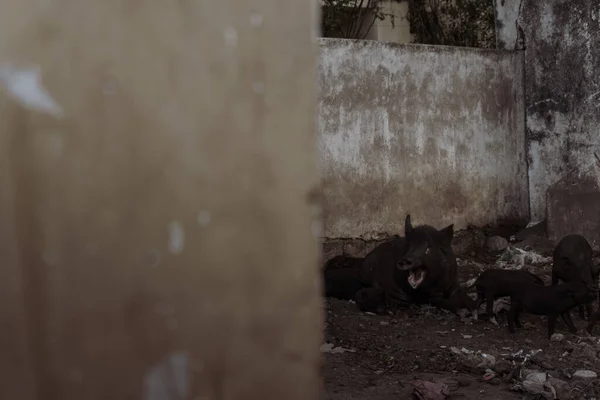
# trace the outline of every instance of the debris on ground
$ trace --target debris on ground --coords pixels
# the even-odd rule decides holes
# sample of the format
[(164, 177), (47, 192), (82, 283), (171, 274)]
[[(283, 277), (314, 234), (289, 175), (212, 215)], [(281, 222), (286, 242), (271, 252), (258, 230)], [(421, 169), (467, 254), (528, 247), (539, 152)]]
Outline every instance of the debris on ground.
[(564, 340), (565, 336), (562, 334), (558, 333), (554, 333), (551, 337), (550, 340), (554, 342), (562, 342)]
[(421, 380), (416, 380), (409, 382), (413, 387), (413, 398), (420, 400), (444, 400), (448, 398), (450, 394), (450, 392), (446, 384), (441, 382), (436, 382)]
[(551, 263), (551, 257), (545, 257), (533, 250), (529, 251), (523, 250), (510, 244), (502, 254), (501, 254), (496, 263), (496, 267), (507, 269), (520, 269), (527, 265), (532, 266), (546, 265)]
[(573, 375), (573, 379), (576, 380), (581, 380), (583, 381), (590, 382), (596, 379), (597, 379), (597, 373), (593, 371), (587, 370), (577, 370)]
[[(588, 323), (572, 312), (572, 320), (580, 332), (572, 335), (561, 321), (556, 325), (557, 332), (548, 340), (546, 318), (523, 313), (521, 322), (524, 328), (513, 334), (506, 332), (506, 313), (511, 301), (506, 297), (494, 301), (494, 312), (501, 326), (496, 328), (485, 316), (469, 325), (461, 324), (454, 314), (428, 306), (409, 306), (390, 314), (374, 317), (358, 311), (355, 303), (332, 299), (327, 300), (325, 343), (320, 350), (324, 353), (326, 400), (344, 400), (350, 398), (420, 399), (424, 400), (458, 398), (468, 400), (487, 398), (509, 400), (563, 400), (600, 399), (600, 360), (597, 356), (600, 351), (599, 338), (587, 335), (584, 330)], [(510, 237), (508, 232), (493, 232), (486, 234), (479, 249), (467, 249), (457, 261), (460, 281), (463, 286), (472, 287), (480, 273), (489, 268), (525, 269), (536, 274), (549, 284), (552, 265), (547, 249), (543, 250), (539, 244), (550, 246), (550, 242), (544, 238), (520, 237), (500, 253), (488, 251), (485, 241), (485, 237), (501, 236)], [(474, 288), (467, 291), (471, 296), (476, 295)]]
[(503, 251), (507, 248), (509, 244), (507, 240), (505, 238), (498, 236), (492, 236), (487, 239), (486, 244), (487, 249), (492, 252), (499, 252)]
[(322, 353), (328, 353), (335, 354), (349, 352), (353, 353), (357, 351), (353, 349), (349, 349), (341, 347), (336, 347), (331, 343), (326, 343), (322, 345), (320, 349)]

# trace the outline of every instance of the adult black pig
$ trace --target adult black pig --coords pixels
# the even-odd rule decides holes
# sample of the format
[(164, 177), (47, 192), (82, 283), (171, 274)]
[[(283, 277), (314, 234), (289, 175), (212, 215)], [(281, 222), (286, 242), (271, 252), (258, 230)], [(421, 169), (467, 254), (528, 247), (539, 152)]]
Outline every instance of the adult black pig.
[[(592, 291), (596, 290), (597, 282), (594, 282), (593, 271), (594, 269), (592, 260), (593, 250), (589, 243), (582, 235), (576, 234), (569, 234), (561, 239), (555, 248), (553, 253), (552, 286), (557, 285), (559, 281), (570, 282), (578, 282), (583, 284)], [(584, 305), (587, 312), (587, 318), (591, 317), (593, 309), (593, 300)], [(579, 306), (579, 313), (582, 319), (585, 319), (584, 307), (583, 304)]]
[(323, 275), (323, 295), (326, 297), (331, 297), (346, 300), (355, 300), (357, 291), (369, 286), (361, 280), (361, 267), (364, 259), (362, 258), (339, 255), (328, 260), (325, 264), (322, 271)]
[(368, 283), (369, 286), (382, 291), (390, 304), (398, 306), (408, 306), (410, 303), (410, 298), (400, 287), (396, 279), (402, 279), (396, 268), (397, 263), (405, 253), (407, 248), (405, 238), (396, 235), (391, 239), (377, 246), (366, 255), (363, 262), (361, 270), (361, 275), (362, 281)]
[(468, 297), (464, 288), (460, 287), (458, 282), (456, 257), (452, 249), (453, 229), (453, 224), (440, 230), (428, 225), (412, 226), (410, 215), (406, 215), (405, 224), (405, 237), (402, 255), (397, 259), (395, 279), (400, 289), (410, 297), (417, 304), (428, 303), (442, 309), (448, 310), (458, 315), (458, 307), (461, 303), (472, 312), (475, 310), (473, 301), (466, 301)]

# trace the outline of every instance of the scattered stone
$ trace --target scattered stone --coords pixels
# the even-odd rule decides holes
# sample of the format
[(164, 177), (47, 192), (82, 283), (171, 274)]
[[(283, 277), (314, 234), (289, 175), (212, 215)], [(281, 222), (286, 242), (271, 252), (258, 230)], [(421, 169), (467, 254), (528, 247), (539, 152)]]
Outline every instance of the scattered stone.
[(593, 380), (597, 378), (597, 376), (596, 372), (588, 370), (577, 370), (573, 375), (573, 379), (575, 380), (579, 380), (587, 382), (591, 382)]
[(464, 339), (471, 339), (472, 337), (472, 335), (462, 335)]
[(341, 347), (336, 347), (331, 343), (325, 343), (320, 348), (321, 352), (335, 354), (347, 352), (356, 352), (356, 350), (352, 349), (348, 349)]
[(554, 342), (561, 342), (563, 341), (565, 337), (564, 335), (559, 333), (556, 333), (551, 336), (550, 340)]
[(571, 398), (571, 389), (570, 385), (566, 382), (562, 380), (556, 378), (550, 377), (546, 383), (546, 387), (551, 386), (555, 391), (556, 395), (555, 399), (563, 399), (567, 400)]
[(479, 368), (493, 368), (496, 362), (496, 358), (492, 355), (483, 353), (484, 354), (481, 354), (482, 361), (476, 366)]
[(446, 386), (450, 392), (453, 392), (457, 390), (460, 386), (460, 385), (459, 381), (453, 378), (449, 377), (444, 377), (440, 379), (435, 379), (435, 382), (440, 383), (446, 385)]
[(580, 342), (575, 348), (571, 354), (572, 357), (576, 357), (583, 358), (589, 360), (595, 360), (596, 358), (597, 352), (595, 348), (589, 344), (584, 342)]
[(500, 359), (502, 360), (497, 361), (493, 369), (497, 374), (501, 376), (508, 372), (512, 370), (512, 363), (506, 360)]
[(535, 395), (539, 395), (543, 393), (544, 391), (544, 384), (542, 383), (526, 380), (522, 382), (522, 389), (526, 392)]
[(533, 362), (545, 370), (550, 370), (554, 369), (554, 365), (547, 361), (546, 355), (542, 352), (539, 352), (533, 355), (532, 354), (531, 361)]
[(503, 251), (507, 248), (509, 244), (507, 240), (505, 238), (498, 236), (494, 236), (489, 238), (488, 238), (486, 242), (486, 246), (490, 251), (495, 252), (499, 252)]
[(527, 375), (525, 380), (529, 381), (543, 384), (547, 380), (547, 376), (545, 372), (535, 372)]

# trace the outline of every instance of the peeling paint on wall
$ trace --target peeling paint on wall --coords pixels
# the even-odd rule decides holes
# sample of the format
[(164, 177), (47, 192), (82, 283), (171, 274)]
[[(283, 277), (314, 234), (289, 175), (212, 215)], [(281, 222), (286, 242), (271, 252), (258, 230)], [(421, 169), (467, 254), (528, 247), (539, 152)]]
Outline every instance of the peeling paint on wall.
[[(546, 192), (548, 188), (562, 179), (568, 174), (577, 177), (593, 175), (594, 161), (593, 152), (600, 149), (600, 117), (597, 110), (600, 105), (600, 58), (597, 49), (600, 42), (600, 12), (597, 1), (587, 0), (549, 0), (543, 2), (528, 0), (509, 0), (497, 0), (497, 7), (505, 7), (505, 15), (514, 15), (520, 11), (520, 19), (526, 45), (525, 56), (525, 80), (527, 123), (526, 131), (529, 167), (530, 205), (532, 219), (544, 219), (546, 215)], [(500, 22), (499, 35), (510, 36), (510, 20)]]
[(318, 124), (320, 154), (325, 200), (324, 216), (326, 237), (375, 237), (381, 234), (401, 233), (405, 214), (410, 212), (416, 220), (442, 227), (452, 223), (459, 229), (470, 223), (482, 225), (506, 218), (527, 219), (529, 214), (524, 134), (524, 103), (522, 85), (522, 52), (502, 52), (435, 46), (401, 45), (378, 42), (322, 39), (319, 78), (321, 91)]

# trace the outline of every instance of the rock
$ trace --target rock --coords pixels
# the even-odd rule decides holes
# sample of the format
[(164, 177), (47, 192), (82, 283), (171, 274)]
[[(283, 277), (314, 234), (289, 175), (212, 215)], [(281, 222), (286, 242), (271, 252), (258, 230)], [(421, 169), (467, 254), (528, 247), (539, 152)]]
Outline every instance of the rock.
[(554, 342), (561, 342), (563, 341), (565, 337), (564, 335), (559, 333), (556, 333), (551, 336), (550, 340)]
[(499, 236), (493, 236), (489, 238), (488, 238), (486, 242), (486, 246), (489, 251), (495, 252), (499, 252), (503, 251), (507, 248), (509, 244), (507, 240)]
[(481, 356), (482, 361), (477, 365), (477, 368), (487, 369), (489, 368), (493, 368), (496, 362), (496, 361), (495, 357), (489, 354), (482, 353)]
[(556, 395), (555, 399), (566, 400), (571, 399), (571, 389), (570, 385), (566, 382), (562, 380), (556, 378), (550, 377), (546, 383), (546, 386), (550, 386), (555, 389)]
[(453, 392), (457, 390), (460, 386), (460, 385), (459, 381), (453, 378), (449, 377), (445, 377), (440, 379), (436, 379), (435, 382), (446, 385), (446, 386), (450, 392)]
[(575, 348), (572, 353), (572, 357), (576, 357), (583, 358), (589, 360), (595, 360), (596, 358), (597, 352), (595, 348), (591, 345), (587, 343), (583, 342), (578, 344)]
[(564, 346), (565, 351), (569, 352), (573, 352), (575, 349), (575, 345), (573, 343), (569, 342), (567, 342)]
[(542, 383), (526, 380), (522, 382), (522, 387), (525, 392), (530, 393), (536, 395), (538, 395), (544, 392), (544, 384)]
[(460, 361), (463, 366), (469, 371), (475, 372), (476, 371), (483, 370), (487, 369), (487, 367), (479, 366), (483, 364), (481, 358), (481, 357), (471, 354), (461, 357)]
[(524, 380), (526, 380), (528, 376), (535, 374), (543, 373), (544, 372), (538, 369), (532, 369), (522, 368), (521, 371), (521, 378)]
[(542, 384), (546, 381), (547, 377), (545, 372), (535, 372), (527, 375), (525, 380)]
[(547, 358), (544, 352), (538, 352), (531, 357), (531, 361), (533, 362), (545, 370), (550, 370), (554, 369), (554, 365), (547, 361)]
[(573, 375), (573, 380), (579, 380), (587, 382), (589, 382), (597, 378), (597, 376), (596, 372), (588, 370), (577, 370)]
[(512, 370), (512, 363), (506, 360), (498, 360), (493, 368), (493, 370), (500, 376)]

